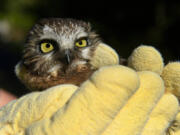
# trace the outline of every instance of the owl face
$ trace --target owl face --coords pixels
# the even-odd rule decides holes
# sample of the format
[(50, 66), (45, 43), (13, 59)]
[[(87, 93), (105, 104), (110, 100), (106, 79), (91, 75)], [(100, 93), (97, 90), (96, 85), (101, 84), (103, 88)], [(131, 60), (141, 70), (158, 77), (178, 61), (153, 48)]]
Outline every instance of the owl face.
[(91, 30), (90, 24), (82, 21), (71, 19), (67, 19), (53, 18), (51, 19), (44, 19), (35, 24), (31, 31), (29, 33), (25, 46), (23, 53), (22, 60), (16, 65), (15, 72), (17, 76), (29, 89), (34, 90), (43, 90), (50, 87), (60, 84), (72, 84), (79, 85), (83, 82), (88, 79), (91, 74), (96, 70), (92, 68), (90, 62), (92, 57), (99, 42), (101, 42), (97, 34)]
[(91, 30), (90, 24), (79, 20), (67, 19), (54, 18), (52, 19), (44, 19), (35, 24), (31, 31), (30, 31), (28, 36), (23, 54), (22, 63), (32, 74), (40, 76), (46, 76), (50, 75), (54, 76), (58, 75), (65, 76), (69, 74), (73, 74), (82, 68), (86, 68), (89, 66), (89, 62), (91, 58), (96, 47), (100, 41), (97, 34)]

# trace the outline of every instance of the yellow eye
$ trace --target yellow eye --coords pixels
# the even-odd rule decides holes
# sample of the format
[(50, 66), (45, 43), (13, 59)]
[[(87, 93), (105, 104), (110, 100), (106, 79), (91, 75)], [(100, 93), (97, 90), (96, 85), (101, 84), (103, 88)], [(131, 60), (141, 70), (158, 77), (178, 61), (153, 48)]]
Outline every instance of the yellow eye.
[(87, 45), (88, 44), (86, 39), (83, 39), (75, 42), (75, 46), (80, 47), (86, 47)]
[(47, 53), (53, 50), (54, 50), (54, 48), (53, 44), (46, 42), (44, 42), (40, 44), (40, 48), (43, 53)]

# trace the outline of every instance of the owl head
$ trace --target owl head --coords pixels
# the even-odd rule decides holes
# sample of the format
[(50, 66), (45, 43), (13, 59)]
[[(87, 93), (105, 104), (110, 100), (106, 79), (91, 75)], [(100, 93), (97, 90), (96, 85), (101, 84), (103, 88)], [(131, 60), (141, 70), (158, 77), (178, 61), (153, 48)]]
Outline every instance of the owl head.
[[(16, 66), (16, 73), (19, 79), (27, 86), (32, 89), (43, 89), (59, 84), (63, 83), (80, 84), (82, 80), (86, 80), (93, 71), (89, 63), (97, 46), (101, 41), (98, 35), (91, 29), (91, 25), (83, 21), (73, 19), (51, 18), (43, 19), (36, 23), (30, 31), (27, 38), (25, 45), (21, 62)], [(19, 74), (23, 72), (23, 76)]]

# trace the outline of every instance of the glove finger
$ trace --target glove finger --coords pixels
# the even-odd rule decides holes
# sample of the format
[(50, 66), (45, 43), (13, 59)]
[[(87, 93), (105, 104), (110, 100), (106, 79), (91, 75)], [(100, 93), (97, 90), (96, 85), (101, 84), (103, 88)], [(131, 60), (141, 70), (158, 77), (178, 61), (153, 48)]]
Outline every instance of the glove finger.
[(162, 79), (156, 74), (152, 72), (146, 71), (139, 73), (140, 79), (140, 87), (136, 93), (131, 97), (127, 103), (120, 111), (115, 118), (111, 124), (102, 134), (103, 135), (110, 135), (108, 134), (115, 135), (135, 135), (140, 134), (143, 128), (149, 117), (149, 115), (152, 110), (155, 106), (162, 95), (164, 91), (164, 85)]
[(170, 126), (171, 122), (175, 119), (175, 117), (178, 112), (178, 108), (179, 106), (177, 98), (174, 95), (170, 94), (165, 94), (160, 100), (155, 108), (150, 115), (150, 117), (143, 130), (142, 135), (164, 135), (164, 134), (169, 126)]
[(161, 75), (165, 83), (166, 89), (166, 91), (168, 91), (174, 94), (175, 95), (180, 99), (180, 62), (171, 62), (167, 64), (163, 70), (162, 75)]
[[(7, 133), (12, 129), (14, 135), (16, 131), (20, 132), (20, 130), (27, 127), (27, 126), (35, 121), (42, 119), (46, 116), (46, 118), (52, 115), (55, 111), (63, 106), (71, 96), (77, 88), (76, 86), (72, 85), (59, 85), (61, 86), (56, 86), (51, 88), (46, 91), (42, 92), (37, 92), (31, 93), (20, 98), (15, 101), (11, 102), (2, 108), (1, 107), (0, 114), (0, 133), (6, 131)], [(10, 132), (9, 135), (13, 135)], [(7, 129), (8, 127), (9, 131)]]
[(140, 46), (134, 50), (130, 57), (128, 59), (128, 66), (131, 67), (137, 71), (152, 71), (158, 74), (161, 74), (164, 67), (164, 64), (163, 59), (159, 51), (154, 48), (155, 47), (144, 45), (142, 45)]
[[(166, 134), (169, 135), (180, 135), (180, 113), (179, 111), (175, 119), (172, 123), (168, 129)], [(179, 107), (179, 109), (180, 109), (180, 108)]]
[(100, 43), (97, 47), (92, 58), (91, 59), (90, 64), (91, 64), (93, 68), (98, 69), (101, 67), (111, 65), (115, 65), (119, 64), (119, 59), (118, 55), (114, 49), (107, 45), (103, 43)]
[(92, 134), (95, 135), (99, 135), (102, 129), (111, 121), (118, 111), (126, 102), (131, 95), (136, 91), (139, 86), (139, 79), (137, 73), (131, 69), (123, 66), (112, 66), (110, 67), (104, 67), (95, 72), (89, 80), (84, 83), (72, 97), (66, 106), (61, 110), (57, 113), (50, 119), (31, 126), (26, 132), (29, 135), (41, 135), (45, 134), (52, 135), (81, 135), (79, 134), (86, 135)]

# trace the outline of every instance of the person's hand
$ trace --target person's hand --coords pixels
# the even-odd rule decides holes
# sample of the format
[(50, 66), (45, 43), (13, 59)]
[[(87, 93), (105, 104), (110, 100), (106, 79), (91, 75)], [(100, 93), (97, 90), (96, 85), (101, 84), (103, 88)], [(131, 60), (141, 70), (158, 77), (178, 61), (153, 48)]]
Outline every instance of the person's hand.
[(13, 100), (17, 98), (16, 97), (10, 93), (2, 89), (0, 89), (0, 108), (8, 103)]

